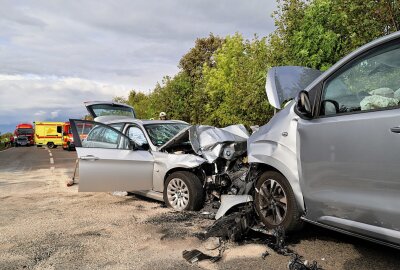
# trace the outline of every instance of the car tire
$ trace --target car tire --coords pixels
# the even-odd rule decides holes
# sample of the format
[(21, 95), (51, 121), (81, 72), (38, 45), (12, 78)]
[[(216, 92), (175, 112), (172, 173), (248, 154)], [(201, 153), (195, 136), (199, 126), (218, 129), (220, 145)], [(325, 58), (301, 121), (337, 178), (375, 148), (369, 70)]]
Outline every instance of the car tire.
[(52, 142), (48, 142), (47, 145), (47, 147), (51, 149), (55, 148), (55, 144)]
[(291, 187), (287, 179), (281, 174), (275, 171), (268, 171), (263, 173), (257, 181), (256, 185), (255, 200), (255, 209), (262, 222), (268, 229), (272, 229), (281, 226), (287, 231), (294, 231), (302, 228), (301, 214)]
[(167, 177), (164, 188), (164, 201), (167, 206), (179, 211), (183, 211), (185, 210), (192, 211), (196, 211), (200, 210), (203, 206), (204, 202), (204, 192), (203, 187), (199, 178), (194, 174), (190, 172), (184, 171), (180, 171), (173, 173)]

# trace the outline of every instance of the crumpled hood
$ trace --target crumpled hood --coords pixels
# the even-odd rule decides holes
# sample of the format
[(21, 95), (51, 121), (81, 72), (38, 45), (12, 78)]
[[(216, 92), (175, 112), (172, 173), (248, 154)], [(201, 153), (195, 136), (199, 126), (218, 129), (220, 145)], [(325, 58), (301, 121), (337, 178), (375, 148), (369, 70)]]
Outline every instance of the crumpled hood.
[(222, 157), (226, 159), (231, 159), (240, 155), (247, 151), (247, 139), (249, 138), (249, 134), (246, 129), (242, 124), (237, 125), (232, 125), (224, 128), (220, 128), (204, 125), (193, 125), (183, 130), (162, 146), (157, 150), (161, 151), (179, 144), (189, 141), (195, 153), (205, 158), (210, 163), (214, 162), (218, 157)]

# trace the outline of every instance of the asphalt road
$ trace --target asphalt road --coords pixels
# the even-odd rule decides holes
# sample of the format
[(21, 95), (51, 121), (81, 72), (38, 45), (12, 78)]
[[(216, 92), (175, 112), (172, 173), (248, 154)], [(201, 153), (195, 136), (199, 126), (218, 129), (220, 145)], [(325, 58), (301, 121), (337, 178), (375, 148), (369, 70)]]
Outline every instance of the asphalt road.
[[(0, 269), (198, 269), (286, 269), (289, 258), (277, 254), (268, 249), (269, 255), (264, 261), (260, 256), (267, 248), (259, 242), (254, 243), (236, 244), (229, 243), (222, 260), (214, 264), (202, 262), (195, 266), (189, 265), (182, 257), (182, 250), (201, 248), (202, 243), (192, 235), (208, 226), (210, 221), (200, 219), (194, 214), (177, 213), (163, 207), (162, 203), (135, 196), (117, 197), (107, 193), (78, 193), (76, 185), (67, 189), (65, 181), (72, 176), (77, 152), (67, 152), (59, 148), (50, 150), (46, 148), (28, 147), (6, 149), (0, 153)], [(303, 231), (289, 237), (288, 241), (290, 247), (309, 261), (315, 260), (325, 269), (400, 269), (400, 251), (307, 224)]]
[[(54, 149), (50, 149), (43, 147), (29, 146), (31, 147), (20, 147), (10, 148), (0, 152), (0, 172), (10, 172), (27, 171), (43, 169), (50, 169), (51, 167), (58, 168), (64, 168), (73, 171), (74, 166), (76, 158), (76, 151), (66, 151), (59, 147)], [(53, 163), (51, 163), (51, 158), (53, 158)]]

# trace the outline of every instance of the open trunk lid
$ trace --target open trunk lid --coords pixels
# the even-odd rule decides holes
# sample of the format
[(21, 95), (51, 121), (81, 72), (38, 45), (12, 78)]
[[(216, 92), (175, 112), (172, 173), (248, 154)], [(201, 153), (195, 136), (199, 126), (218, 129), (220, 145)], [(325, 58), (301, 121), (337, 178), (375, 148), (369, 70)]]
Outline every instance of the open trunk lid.
[(93, 101), (91, 102), (86, 102), (84, 103), (89, 113), (95, 121), (100, 122), (105, 122), (109, 120), (112, 120), (124, 118), (136, 118), (134, 108), (128, 105), (114, 102), (100, 101)]

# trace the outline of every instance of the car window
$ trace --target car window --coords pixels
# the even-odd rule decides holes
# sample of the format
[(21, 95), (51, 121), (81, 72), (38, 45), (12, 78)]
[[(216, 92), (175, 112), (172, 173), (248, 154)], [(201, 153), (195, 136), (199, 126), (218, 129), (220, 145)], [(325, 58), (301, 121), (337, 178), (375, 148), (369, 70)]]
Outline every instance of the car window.
[(87, 136), (86, 141), (94, 141), (101, 142), (102, 140), (102, 134), (104, 131), (104, 127), (100, 126), (95, 126), (92, 130), (88, 131), (88, 135)]
[(177, 134), (183, 129), (189, 126), (188, 124), (180, 123), (167, 123), (165, 124), (149, 124), (145, 125), (145, 128), (153, 144), (157, 146), (160, 146), (164, 144)]
[(105, 116), (111, 115), (124, 116), (135, 117), (135, 114), (133, 108), (126, 106), (119, 105), (113, 104), (97, 104), (93, 105), (90, 105), (90, 109), (94, 112), (94, 117)]
[(121, 131), (123, 126), (125, 125), (122, 123), (118, 123), (116, 124), (110, 124), (110, 126), (118, 130), (119, 131)]
[(120, 135), (112, 129), (104, 128), (104, 132), (102, 134), (101, 138), (102, 142), (113, 144), (117, 145), (118, 143), (119, 137)]
[(321, 108), (321, 115), (334, 115), (344, 113), (362, 111), (366, 111), (385, 108), (392, 108), (399, 105), (400, 97), (400, 44), (387, 46), (367, 55), (356, 61), (333, 77), (326, 82), (323, 90)]
[(121, 134), (113, 128), (108, 126), (97, 124), (88, 125), (85, 123), (87, 127), (91, 126), (92, 128), (88, 133), (86, 138), (80, 137), (82, 141), (82, 147), (91, 148), (101, 148), (122, 149), (128, 149), (129, 147), (128, 139)]
[(140, 146), (145, 145), (143, 144), (148, 144), (147, 140), (142, 130), (139, 128), (135, 126), (130, 126), (127, 131), (127, 134), (130, 139)]

